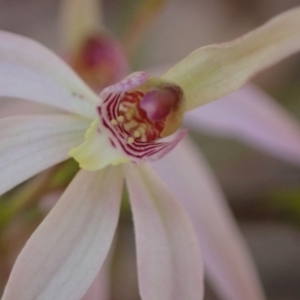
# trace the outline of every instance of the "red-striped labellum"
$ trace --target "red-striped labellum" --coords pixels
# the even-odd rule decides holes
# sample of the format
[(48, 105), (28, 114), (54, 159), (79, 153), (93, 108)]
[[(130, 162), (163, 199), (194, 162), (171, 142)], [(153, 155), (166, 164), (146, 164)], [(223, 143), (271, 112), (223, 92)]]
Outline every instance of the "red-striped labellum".
[(159, 159), (173, 149), (185, 135), (188, 130), (183, 130), (177, 131), (181, 124), (184, 110), (184, 97), (181, 88), (175, 84), (170, 83), (157, 78), (150, 77), (144, 72), (137, 72), (132, 74), (120, 82), (104, 89), (100, 94), (101, 102), (97, 109), (99, 118), (92, 123), (85, 136), (85, 141), (77, 147), (73, 148), (69, 151), (69, 155), (79, 162), (80, 167), (87, 170), (95, 170), (100, 169), (110, 164), (114, 165), (127, 162), (140, 163)]
[(100, 95), (103, 100), (102, 104), (98, 108), (100, 120), (99, 129), (109, 135), (111, 144), (129, 157), (132, 162), (142, 162), (148, 160), (155, 160), (161, 157), (170, 151), (182, 139), (187, 130), (182, 130), (172, 136), (166, 140), (159, 140), (174, 133), (180, 126), (182, 121), (184, 109), (184, 96), (182, 90), (178, 85), (164, 81), (159, 78), (150, 77), (146, 72), (137, 72), (132, 74), (120, 82), (103, 90)]

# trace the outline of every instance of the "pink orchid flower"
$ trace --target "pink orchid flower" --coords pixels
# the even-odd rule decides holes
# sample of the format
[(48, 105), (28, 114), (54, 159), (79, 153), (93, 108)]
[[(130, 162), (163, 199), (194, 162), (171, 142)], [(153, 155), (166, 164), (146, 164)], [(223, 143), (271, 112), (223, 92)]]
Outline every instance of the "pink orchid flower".
[[(198, 240), (191, 221), (184, 208), (190, 213), (191, 219), (195, 222), (199, 208), (196, 186), (200, 183), (210, 185), (199, 173), (200, 161), (190, 148), (179, 142), (186, 135), (184, 130), (177, 132), (184, 113), (199, 106), (224, 96), (238, 89), (254, 74), (300, 49), (300, 9), (296, 8), (279, 16), (242, 38), (230, 43), (201, 48), (173, 67), (160, 78), (154, 78), (143, 72), (134, 73), (118, 83), (105, 89), (98, 96), (84, 84), (74, 72), (55, 55), (40, 45), (28, 39), (4, 32), (0, 32), (0, 96), (25, 99), (53, 106), (60, 109), (62, 114), (11, 117), (0, 120), (1, 178), (1, 194), (41, 171), (68, 158), (68, 154), (76, 159), (82, 168), (56, 205), (28, 241), (17, 260), (4, 293), (3, 299), (42, 299), (79, 299), (83, 297), (99, 271), (109, 250), (118, 220), (124, 174), (129, 192), (135, 227), (140, 293), (143, 300), (166, 299), (203, 299), (203, 270)], [(157, 177), (146, 162), (171, 157), (180, 163), (180, 168), (175, 166), (174, 176), (167, 176), (170, 181), (184, 182), (177, 192), (183, 196), (177, 199)], [(254, 299), (264, 299), (259, 289), (249, 291)], [(221, 221), (215, 218), (215, 226), (227, 232)], [(208, 253), (214, 254), (216, 248), (212, 247)], [(244, 259), (244, 252), (237, 252)], [(210, 213), (205, 218), (213, 218)], [(251, 281), (257, 281), (254, 275)], [(234, 224), (230, 230), (235, 231)]]

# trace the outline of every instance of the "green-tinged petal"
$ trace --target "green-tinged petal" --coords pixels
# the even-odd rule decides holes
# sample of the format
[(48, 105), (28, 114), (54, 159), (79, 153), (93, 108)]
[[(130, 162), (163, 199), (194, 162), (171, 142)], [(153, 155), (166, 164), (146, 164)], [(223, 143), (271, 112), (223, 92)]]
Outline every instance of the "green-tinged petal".
[(122, 35), (123, 45), (128, 57), (132, 57), (140, 43), (142, 39), (144, 34), (153, 23), (159, 14), (162, 10), (164, 5), (166, 5), (167, 0), (147, 0), (145, 1), (141, 1), (134, 10), (134, 12), (128, 13), (129, 17), (128, 25), (126, 24), (124, 33)]
[(10, 33), (4, 31), (0, 31), (0, 96), (26, 99), (53, 106), (88, 117), (93, 118), (95, 113), (93, 109), (94, 105), (100, 102), (100, 98), (80, 79), (70, 67), (57, 56), (49, 50), (40, 44), (30, 39)]
[(188, 213), (193, 224), (201, 244), (206, 272), (209, 281), (214, 286), (221, 300), (264, 300), (265, 298), (254, 264), (240, 232), (228, 207), (220, 189), (211, 171), (199, 152), (193, 145), (187, 141), (182, 141), (173, 151), (158, 162), (151, 164), (159, 176), (175, 194)]
[(181, 86), (184, 90), (187, 102), (187, 110), (189, 110), (206, 103), (224, 96), (240, 88), (248, 80), (258, 72), (274, 64), (292, 54), (300, 50), (300, 8), (295, 8), (278, 16), (259, 28), (240, 38), (228, 43), (206, 46), (195, 51), (164, 74), (162, 78), (173, 81)]
[(45, 299), (65, 300), (67, 299), (78, 300), (82, 298), (92, 283), (100, 269), (107, 255), (114, 235), (118, 220), (123, 178), (121, 168), (114, 167), (97, 172), (80, 171), (56, 205), (27, 242), (16, 262), (11, 274), (3, 296), (3, 300), (23, 299), (21, 300)]
[(185, 299), (192, 300), (202, 300), (204, 290), (203, 283), (203, 269), (201, 256), (198, 241), (190, 221), (183, 208), (174, 196), (163, 184), (147, 166), (143, 166), (139, 167), (127, 164), (125, 167), (126, 173), (126, 178), (134, 220), (136, 242), (139, 285), (140, 294), (143, 300), (181, 300)]
[(91, 35), (99, 33), (104, 30), (102, 26), (102, 20), (103, 18), (101, 10), (101, 0), (63, 0), (60, 9), (60, 25), (61, 43), (63, 50), (72, 51), (76, 51), (79, 46), (84, 42), (86, 38), (90, 37)]
[(103, 168), (110, 164), (115, 165), (122, 163), (128, 162), (129, 160), (125, 155), (113, 147), (112, 143), (106, 135), (99, 132), (97, 127), (100, 121), (95, 120), (88, 129), (85, 134), (85, 141), (78, 146), (71, 149), (68, 153), (68, 155), (74, 158), (78, 162), (80, 167), (83, 169), (92, 171), (93, 170), (98, 170)]
[(68, 158), (67, 153), (69, 149), (82, 141), (85, 130), (89, 124), (85, 120), (78, 117), (66, 115), (43, 115), (39, 116), (27, 116), (11, 117), (0, 120), (0, 194), (2, 194), (18, 184), (24, 181), (42, 171)]

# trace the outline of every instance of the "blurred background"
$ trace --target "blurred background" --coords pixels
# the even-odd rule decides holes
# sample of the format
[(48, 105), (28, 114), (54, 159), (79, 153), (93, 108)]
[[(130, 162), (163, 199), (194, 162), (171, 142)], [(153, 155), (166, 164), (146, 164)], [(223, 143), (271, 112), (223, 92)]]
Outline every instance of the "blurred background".
[[(191, 133), (213, 168), (248, 244), (258, 268), (268, 299), (273, 300), (293, 300), (300, 299), (300, 164), (294, 165), (284, 162), (253, 149), (233, 139), (218, 138), (196, 132)], [(131, 35), (130, 28), (137, 25), (132, 23), (133, 16), (140, 7), (144, 7), (147, 0), (105, 0), (103, 4), (105, 26), (126, 46), (126, 42), (130, 41), (127, 51), (133, 70), (147, 70), (157, 66), (172, 65), (200, 46), (231, 40), (253, 29), (277, 14), (300, 4), (300, 0), (184, 0), (152, 0), (153, 10), (149, 10), (149, 19), (142, 34)], [(0, 0), (0, 29), (18, 33), (36, 39), (59, 54), (62, 50), (59, 41), (59, 0)], [(60, 191), (66, 184), (62, 183), (42, 200), (43, 205), (37, 204), (40, 200), (39, 193), (35, 193), (35, 200), (22, 206), (22, 209), (16, 209), (18, 217), (13, 216), (13, 222), (8, 222), (3, 212), (0, 211), (0, 292), (4, 285), (15, 257), (30, 234), (55, 202)], [(300, 121), (300, 56), (296, 55), (255, 77), (253, 81), (275, 99)], [(135, 277), (134, 260), (134, 245), (130, 212), (126, 212), (121, 218), (117, 243), (118, 249), (114, 255), (112, 277), (112, 299), (117, 300), (138, 299)], [(43, 173), (27, 190), (28, 199), (33, 189), (43, 183), (49, 173)], [(219, 299), (207, 285), (205, 300)], [(70, 173), (77, 168), (70, 164)], [(128, 265), (131, 272), (124, 275), (124, 269), (128, 270)], [(2, 203), (8, 201), (2, 197)], [(123, 288), (128, 290), (125, 295)]]

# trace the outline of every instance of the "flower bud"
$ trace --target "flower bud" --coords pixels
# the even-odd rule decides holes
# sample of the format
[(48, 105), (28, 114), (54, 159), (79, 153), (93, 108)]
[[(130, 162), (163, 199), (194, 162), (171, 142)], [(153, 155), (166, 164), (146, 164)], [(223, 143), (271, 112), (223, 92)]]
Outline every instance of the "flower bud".
[(110, 35), (95, 35), (88, 38), (85, 41), (75, 54), (71, 58), (69, 62), (73, 68), (83, 79), (88, 85), (96, 91), (99, 92), (105, 87), (115, 83), (121, 79), (128, 71), (128, 65), (124, 54), (119, 44)]

